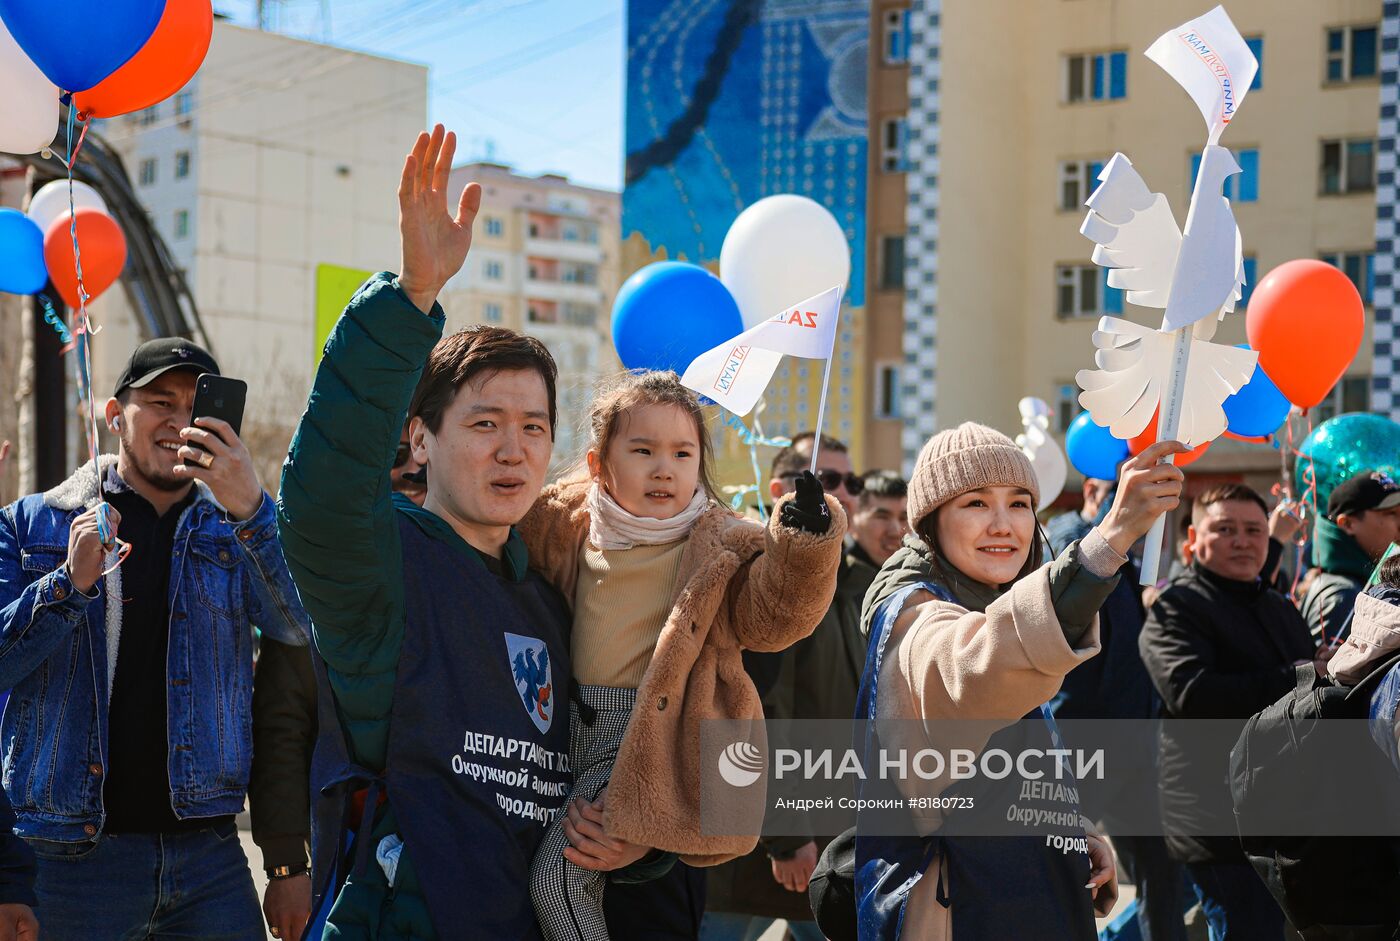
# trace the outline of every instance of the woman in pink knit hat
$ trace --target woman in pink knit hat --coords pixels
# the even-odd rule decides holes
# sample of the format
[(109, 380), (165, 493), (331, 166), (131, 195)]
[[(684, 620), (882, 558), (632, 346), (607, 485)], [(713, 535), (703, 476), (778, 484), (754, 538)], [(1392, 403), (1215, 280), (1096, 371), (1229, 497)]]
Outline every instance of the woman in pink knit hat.
[[(1102, 523), (1045, 565), (1035, 515), (1040, 490), (1029, 460), (1005, 434), (968, 422), (932, 437), (921, 451), (909, 487), (909, 515), (914, 534), (885, 565), (866, 597), (861, 624), (871, 638), (857, 719), (867, 719), (866, 753), (966, 747), (983, 755), (1002, 748), (1012, 756), (1063, 746), (1045, 705), (1070, 670), (1099, 651), (1097, 611), (1113, 588), (1130, 547), (1180, 501), (1182, 472), (1159, 459), (1186, 450), (1174, 441), (1157, 444), (1124, 464), (1114, 504)], [(874, 775), (860, 787), (864, 799), (923, 798), (900, 836), (862, 816), (857, 832), (856, 890), (860, 941), (994, 941), (1013, 938), (1094, 939), (1096, 914), (1110, 911), (1117, 893), (1111, 853), (1102, 839), (1081, 824), (1072, 774), (1062, 788), (1024, 788), (1020, 768), (1005, 778), (952, 782), (950, 777), (882, 782)], [(1008, 829), (1014, 835), (980, 836), (975, 826), (959, 828), (948, 798), (956, 796), (992, 810), (1005, 828), (1009, 806), (1040, 809), (1060, 825)], [(974, 728), (951, 720), (989, 720)]]

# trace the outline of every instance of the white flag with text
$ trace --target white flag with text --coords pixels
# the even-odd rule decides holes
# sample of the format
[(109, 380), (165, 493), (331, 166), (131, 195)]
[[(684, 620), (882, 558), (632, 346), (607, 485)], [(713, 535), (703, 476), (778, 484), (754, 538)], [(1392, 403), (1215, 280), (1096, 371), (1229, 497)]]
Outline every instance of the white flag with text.
[(801, 302), (697, 357), (686, 370), (681, 380), (684, 385), (717, 403), (736, 415), (745, 415), (752, 409), (767, 387), (784, 354), (813, 359), (828, 359), (832, 354), (840, 313), (841, 285)]
[(1208, 126), (1210, 143), (1217, 143), (1224, 128), (1229, 124), (1251, 85), (1258, 68), (1258, 61), (1221, 5), (1207, 13), (1163, 34), (1144, 53), (1183, 86), (1198, 106)]

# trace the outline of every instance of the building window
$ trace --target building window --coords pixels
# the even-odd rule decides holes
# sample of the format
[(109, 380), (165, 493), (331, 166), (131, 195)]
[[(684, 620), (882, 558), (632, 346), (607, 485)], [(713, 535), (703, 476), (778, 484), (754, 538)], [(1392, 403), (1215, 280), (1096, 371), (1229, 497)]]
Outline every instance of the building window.
[(1326, 30), (1326, 81), (1330, 83), (1340, 83), (1377, 77), (1378, 69), (1378, 26), (1369, 25), (1334, 28)]
[(1349, 375), (1342, 378), (1319, 404), (1310, 412), (1316, 425), (1324, 422), (1340, 414), (1356, 412), (1367, 412), (1371, 410), (1371, 375)]
[(188, 151), (178, 151), (175, 156), (175, 168), (174, 172), (175, 178), (180, 179), (188, 177), (190, 166), (190, 155)]
[(178, 118), (185, 118), (192, 114), (193, 108), (193, 93), (188, 91), (181, 91), (175, 97), (175, 113)]
[(563, 319), (565, 323), (580, 327), (594, 327), (597, 322), (597, 308), (591, 305), (571, 303), (565, 303), (563, 307)]
[[(1223, 196), (1233, 202), (1253, 202), (1259, 199), (1259, 151), (1256, 147), (1236, 151), (1235, 156), (1242, 172), (1226, 178), (1223, 187)], [(1190, 185), (1193, 191), (1201, 160), (1200, 153), (1191, 156)]]
[(503, 315), (501, 304), (488, 302), (483, 304), (482, 313), (482, 318), (484, 322), (491, 323), (501, 323)]
[(1245, 38), (1246, 44), (1253, 54), (1258, 64), (1257, 69), (1249, 90), (1256, 90), (1262, 88), (1263, 60), (1263, 47), (1264, 41), (1262, 36)]
[(561, 280), (566, 283), (575, 284), (592, 285), (596, 283), (597, 277), (597, 272), (595, 267), (588, 265), (566, 265), (561, 267)]
[(142, 111), (140, 117), (140, 124), (144, 126), (154, 125), (158, 118), (158, 106), (151, 106)]
[(485, 220), (485, 232), (488, 237), (501, 237), (503, 234), (503, 220), (497, 217), (488, 216)]
[(1103, 161), (1062, 161), (1059, 165), (1059, 205), (1062, 210), (1081, 210), (1096, 185), (1098, 175), (1103, 171)]
[(882, 290), (900, 290), (904, 289), (905, 243), (904, 235), (886, 236), (881, 239), (881, 270), (880, 285)]
[(1109, 314), (1123, 314), (1123, 290), (1107, 286), (1108, 269), (1090, 264), (1086, 265), (1061, 265), (1056, 267), (1056, 313), (1061, 319)]
[(503, 279), (503, 268), (501, 262), (497, 261), (490, 260), (483, 262), (483, 276), (486, 280), (499, 281)]
[(1326, 252), (1319, 255), (1320, 260), (1337, 268), (1343, 272), (1356, 288), (1364, 303), (1369, 306), (1373, 303), (1374, 287), (1374, 252), (1366, 251), (1351, 251), (1349, 252)]
[(174, 215), (174, 237), (177, 239), (183, 239), (188, 237), (189, 233), (189, 212), (186, 210), (177, 210)]
[(907, 156), (908, 131), (906, 117), (884, 119), (882, 126), (882, 171), (887, 172), (907, 172), (909, 168)]
[(1062, 434), (1068, 431), (1070, 425), (1082, 410), (1078, 402), (1079, 388), (1072, 382), (1059, 383), (1056, 406), (1058, 431)]
[(1118, 100), (1126, 97), (1127, 51), (1115, 51), (1102, 53), (1065, 56), (1065, 100), (1071, 103), (1089, 101)]
[(1247, 306), (1256, 282), (1257, 274), (1257, 258), (1253, 255), (1247, 255), (1243, 256), (1244, 280), (1241, 290), (1241, 299), (1237, 303), (1237, 308), (1242, 308)]
[(140, 185), (145, 186), (153, 185), (156, 181), (157, 163), (156, 158), (146, 158), (141, 161), (139, 167), (139, 179)]
[(1323, 195), (1337, 195), (1356, 192), (1369, 192), (1375, 190), (1375, 138), (1346, 140), (1324, 140), (1321, 144), (1321, 174), (1320, 187)]
[(884, 23), (883, 62), (887, 65), (897, 65), (906, 63), (908, 59), (909, 35), (909, 21), (910, 11), (906, 9), (897, 9), (885, 12)]
[(589, 224), (582, 227), (582, 231), (583, 241), (587, 244), (597, 244), (599, 240), (598, 226)]
[(900, 365), (896, 363), (877, 363), (874, 394), (875, 402), (875, 419), (900, 419)]

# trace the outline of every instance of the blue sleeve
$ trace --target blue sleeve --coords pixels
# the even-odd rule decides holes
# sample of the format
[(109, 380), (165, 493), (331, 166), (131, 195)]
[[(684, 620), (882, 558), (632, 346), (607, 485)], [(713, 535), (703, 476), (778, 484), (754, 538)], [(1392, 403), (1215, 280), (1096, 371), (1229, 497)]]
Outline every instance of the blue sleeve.
[(251, 590), (250, 617), (260, 631), (283, 643), (298, 646), (305, 646), (309, 640), (310, 622), (296, 591), (277, 536), (275, 505), (265, 492), (258, 509), (251, 518), (233, 523), (233, 529), (248, 563), (245, 567)]
[(65, 548), (33, 553), (29, 559), (31, 566), (43, 566), (44, 574), (28, 583), (16, 526), (16, 503), (0, 510), (0, 688), (10, 688), (18, 684), (44, 662), (83, 622), (89, 605), (100, 604), (101, 582), (86, 596), (78, 592), (69, 578), (66, 566), (66, 528), (63, 533)]

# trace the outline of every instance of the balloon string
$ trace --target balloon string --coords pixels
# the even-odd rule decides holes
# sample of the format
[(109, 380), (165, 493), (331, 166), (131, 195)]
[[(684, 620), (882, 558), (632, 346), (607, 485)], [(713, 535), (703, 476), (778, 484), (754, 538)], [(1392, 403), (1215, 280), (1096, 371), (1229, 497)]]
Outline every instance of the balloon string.
[(759, 445), (778, 447), (788, 447), (791, 443), (791, 439), (780, 437), (769, 438), (750, 430), (738, 416), (732, 413), (724, 412), (723, 424), (735, 430), (741, 442), (748, 446), (751, 468), (754, 475), (754, 484), (751, 488), (746, 486), (733, 498), (737, 505), (748, 492), (753, 492), (756, 496), (760, 519), (766, 522), (767, 514), (763, 497), (762, 478), (757, 451)]
[(103, 546), (116, 549), (116, 558), (112, 565), (103, 572), (104, 576), (119, 567), (131, 551), (131, 545), (116, 537), (110, 522), (110, 507), (104, 497), (102, 475), (99, 464), (99, 440), (92, 383), (92, 360), (91, 345), (92, 329), (86, 305), (90, 297), (85, 288), (76, 222), (74, 167), (86, 137), (89, 124), (85, 119), (75, 142), (74, 137), (78, 122), (76, 108), (69, 101), (67, 120), (67, 158), (65, 162), (68, 183), (70, 234), (74, 257), (78, 304), (71, 333), (77, 348), (76, 364), (80, 397), (86, 407), (86, 433), (89, 457), (96, 481), (98, 530)]

